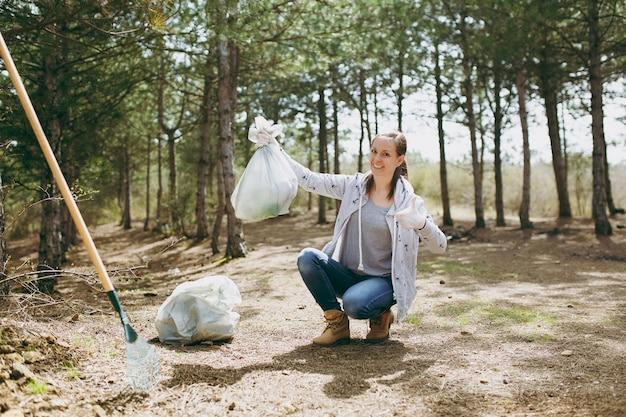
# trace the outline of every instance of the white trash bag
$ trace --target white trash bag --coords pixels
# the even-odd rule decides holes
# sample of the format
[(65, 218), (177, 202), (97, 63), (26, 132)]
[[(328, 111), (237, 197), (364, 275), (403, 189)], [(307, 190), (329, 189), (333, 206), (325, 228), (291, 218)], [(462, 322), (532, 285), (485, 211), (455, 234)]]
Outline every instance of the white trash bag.
[[(234, 208), (236, 217), (244, 220), (257, 221), (289, 213), (289, 206), (297, 194), (298, 186), (297, 178), (285, 156), (276, 144), (269, 144), (256, 150), (247, 165), (231, 197), (231, 202)], [(272, 124), (262, 117), (255, 117), (255, 125), (250, 128), (248, 136), (249, 140), (256, 143), (258, 131), (264, 131), (275, 138), (282, 133), (283, 126), (279, 124)]]
[(159, 308), (155, 324), (157, 329), (159, 339), (162, 343), (186, 345), (206, 341), (221, 341), (231, 339), (241, 316), (231, 309), (242, 302), (240, 293), (236, 285), (230, 278), (220, 275), (203, 277), (195, 281), (187, 282), (178, 285), (172, 293)]

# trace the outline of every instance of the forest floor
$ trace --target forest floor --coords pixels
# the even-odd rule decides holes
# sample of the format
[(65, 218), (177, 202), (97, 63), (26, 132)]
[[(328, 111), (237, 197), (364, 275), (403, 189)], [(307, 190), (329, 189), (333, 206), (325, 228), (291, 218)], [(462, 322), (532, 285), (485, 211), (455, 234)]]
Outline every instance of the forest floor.
[[(128, 232), (114, 224), (92, 228), (93, 236), (133, 328), (154, 347), (162, 363), (159, 381), (146, 393), (132, 391), (126, 382), (124, 331), (81, 245), (69, 252), (68, 275), (60, 278), (53, 298), (14, 291), (2, 304), (0, 324), (0, 416), (533, 416), (626, 416), (626, 216), (611, 219), (614, 235), (605, 239), (595, 238), (592, 220), (536, 220), (534, 231), (522, 231), (515, 225), (474, 230), (469, 220), (445, 231), (452, 238), (444, 256), (420, 251), (416, 299), (405, 322), (392, 325), (390, 341), (373, 345), (363, 343), (368, 322), (351, 319), (352, 343), (330, 348), (312, 346), (309, 341), (324, 329), (321, 312), (300, 280), (295, 264), (298, 252), (305, 246), (322, 247), (332, 236), (332, 224), (316, 225), (317, 215), (297, 212), (284, 217), (243, 225), (249, 256), (227, 262), (211, 254), (210, 243), (160, 236), (143, 231), (139, 222)], [(234, 336), (229, 342), (186, 346), (160, 344), (155, 324), (157, 310), (178, 284), (211, 275), (227, 275), (241, 291), (242, 301), (234, 310), (242, 315)], [(27, 260), (37, 261), (37, 240), (9, 242), (10, 264), (16, 274), (31, 270)]]

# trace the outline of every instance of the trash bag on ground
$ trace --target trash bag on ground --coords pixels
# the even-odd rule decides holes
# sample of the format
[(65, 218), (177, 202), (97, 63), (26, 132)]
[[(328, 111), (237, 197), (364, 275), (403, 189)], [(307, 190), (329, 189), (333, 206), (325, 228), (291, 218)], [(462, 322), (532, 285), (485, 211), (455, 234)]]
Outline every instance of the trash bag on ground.
[[(279, 146), (275, 144), (270, 144), (257, 149), (248, 163), (231, 197), (231, 201), (237, 218), (250, 221), (257, 221), (289, 213), (289, 206), (297, 194), (298, 184), (296, 176)], [(272, 125), (262, 117), (256, 117), (255, 121), (256, 127), (251, 127), (249, 133), (249, 140), (256, 143), (256, 132), (263, 130), (275, 137), (282, 132), (282, 125)]]
[(233, 308), (241, 303), (241, 295), (235, 283), (228, 277), (221, 275), (215, 275), (184, 283), (178, 285), (172, 293), (159, 308), (155, 323), (160, 343), (186, 345), (210, 341), (222, 341), (231, 339), (234, 335), (240, 316)]

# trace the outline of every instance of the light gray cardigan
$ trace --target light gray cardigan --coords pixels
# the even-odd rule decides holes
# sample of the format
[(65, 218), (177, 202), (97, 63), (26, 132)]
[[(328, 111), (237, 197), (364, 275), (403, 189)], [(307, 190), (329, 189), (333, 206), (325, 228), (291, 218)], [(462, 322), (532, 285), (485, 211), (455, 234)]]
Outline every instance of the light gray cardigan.
[[(412, 230), (401, 228), (394, 216), (397, 212), (409, 206), (414, 193), (413, 187), (406, 179), (400, 178), (396, 186), (393, 205), (389, 209), (386, 220), (392, 237), (392, 267), (391, 274), (394, 293), (394, 297), (397, 303), (397, 318), (399, 323), (408, 315), (408, 310), (416, 296), (417, 290), (415, 284), (418, 249), (420, 238), (430, 252), (437, 253), (445, 252), (447, 245), (446, 237), (426, 211), (422, 197), (417, 196), (416, 207), (421, 213), (426, 214), (426, 226), (421, 230)], [(299, 186), (308, 191), (328, 197), (341, 200), (341, 205), (335, 221), (333, 239), (321, 249), (329, 256), (338, 259), (337, 255), (341, 248), (342, 236), (351, 215), (358, 212), (359, 220), (361, 207), (367, 202), (366, 181), (369, 172), (365, 174), (359, 173), (353, 175), (316, 173), (308, 169), (284, 153), (297, 177)], [(363, 243), (359, 238), (359, 253)]]

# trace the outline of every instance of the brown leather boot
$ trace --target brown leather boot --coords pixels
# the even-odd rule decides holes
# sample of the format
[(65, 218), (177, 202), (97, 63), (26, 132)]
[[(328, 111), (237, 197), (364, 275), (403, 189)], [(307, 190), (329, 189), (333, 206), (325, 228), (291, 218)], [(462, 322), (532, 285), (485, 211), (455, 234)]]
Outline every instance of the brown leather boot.
[(349, 343), (350, 339), (349, 318), (342, 310), (329, 310), (324, 312), (324, 316), (327, 326), (321, 335), (312, 340), (313, 344), (323, 346), (330, 346), (332, 345)]
[(389, 338), (389, 331), (390, 327), (394, 320), (394, 315), (390, 309), (384, 312), (380, 315), (369, 320), (370, 331), (368, 333), (365, 340), (366, 343), (377, 343), (385, 341)]

